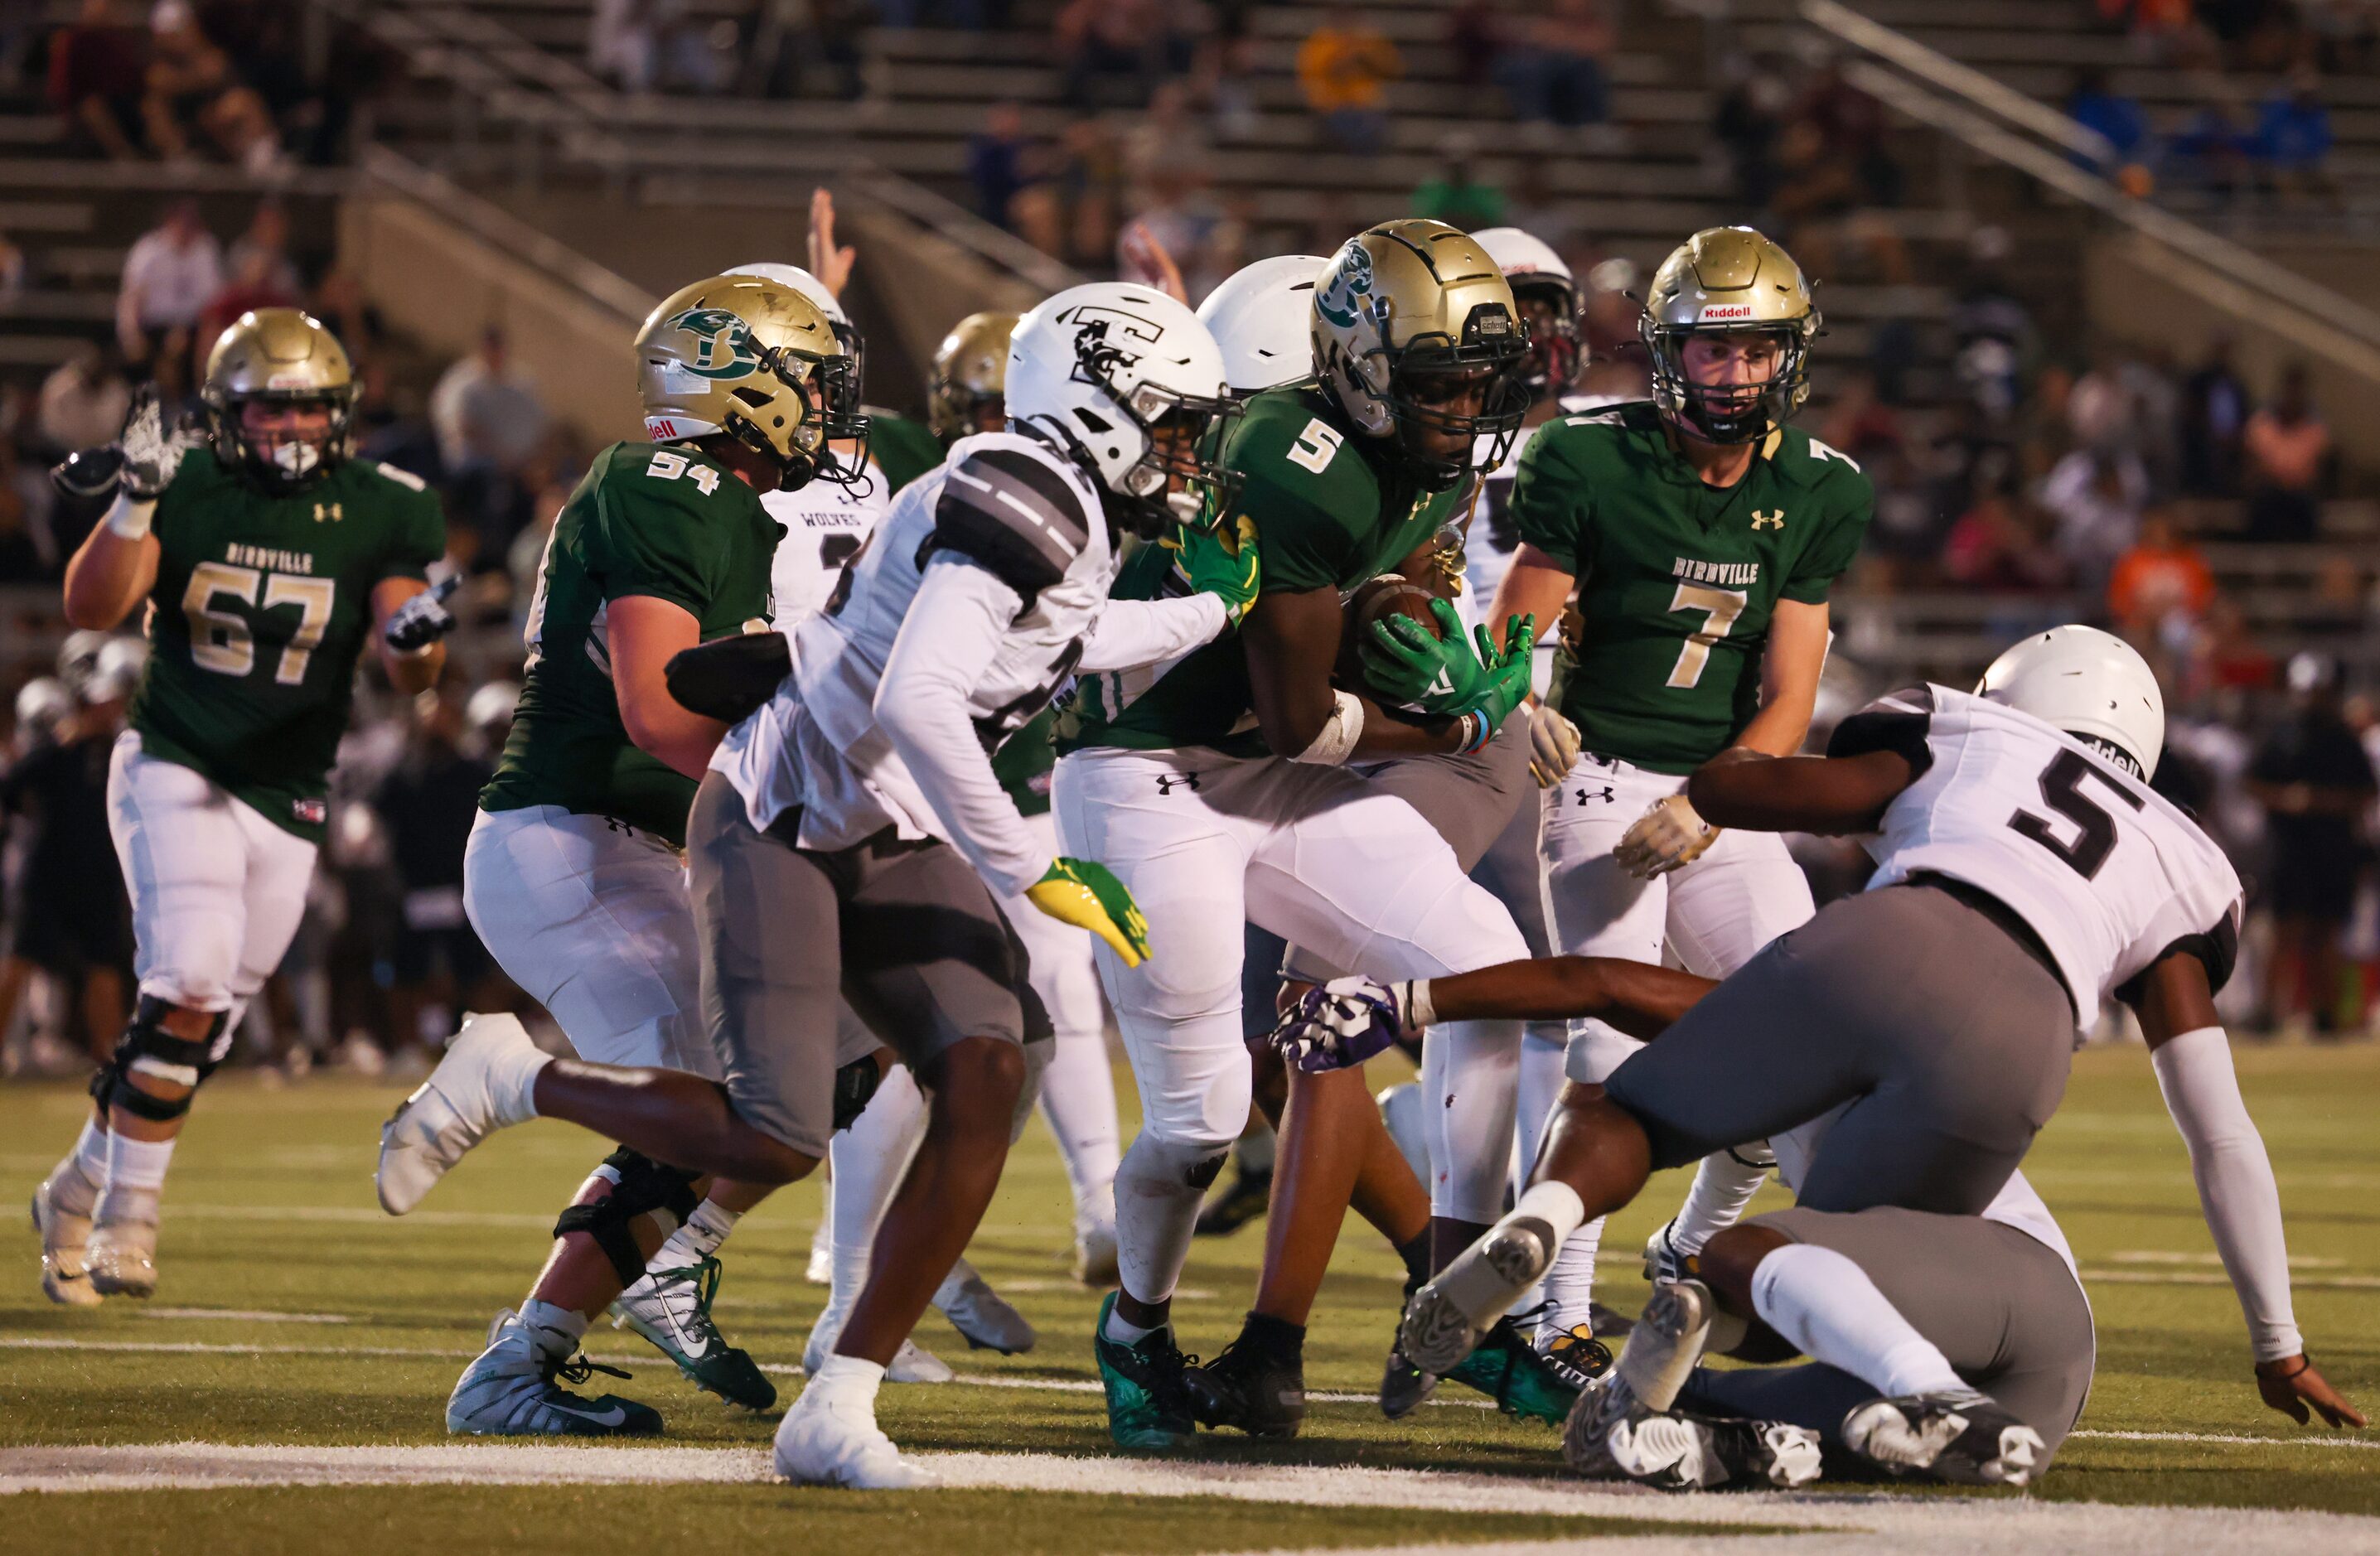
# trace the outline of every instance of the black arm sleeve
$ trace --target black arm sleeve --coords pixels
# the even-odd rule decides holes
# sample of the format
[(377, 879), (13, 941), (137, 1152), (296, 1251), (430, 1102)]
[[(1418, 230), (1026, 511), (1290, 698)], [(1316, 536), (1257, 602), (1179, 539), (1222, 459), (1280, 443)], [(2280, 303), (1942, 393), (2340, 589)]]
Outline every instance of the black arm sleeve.
[(1056, 584), (1088, 543), (1091, 517), (1084, 513), (1081, 496), (1059, 470), (1020, 449), (989, 449), (975, 453), (949, 471), (935, 506), (935, 529), (924, 550), (947, 550), (968, 556), (1016, 591), (1028, 609), (1042, 590)]
[(1852, 757), (1884, 749), (1901, 756), (1910, 767), (1912, 783), (1924, 776), (1934, 760), (1928, 738), (1933, 703), (1931, 691), (1923, 686), (1882, 698), (1839, 723), (1830, 737), (1825, 754), (1831, 759)]
[(790, 645), (783, 633), (773, 631), (724, 637), (674, 654), (665, 666), (665, 683), (672, 697), (691, 711), (735, 725), (765, 704), (790, 673)]

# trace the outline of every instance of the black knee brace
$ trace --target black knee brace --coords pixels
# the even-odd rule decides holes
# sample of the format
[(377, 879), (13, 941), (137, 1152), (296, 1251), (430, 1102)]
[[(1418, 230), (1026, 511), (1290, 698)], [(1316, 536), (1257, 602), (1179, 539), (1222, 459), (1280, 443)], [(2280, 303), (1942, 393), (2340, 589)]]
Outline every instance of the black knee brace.
[(639, 1215), (659, 1211), (672, 1218), (672, 1232), (689, 1217), (698, 1201), (692, 1185), (699, 1175), (670, 1167), (624, 1146), (606, 1159), (599, 1170), (613, 1181), (613, 1193), (596, 1203), (569, 1206), (558, 1217), (553, 1234), (557, 1238), (575, 1232), (589, 1234), (613, 1263), (624, 1284), (632, 1284), (645, 1273), (647, 1258), (635, 1241), (632, 1224)]
[[(228, 1047), (228, 1012), (213, 1014), (205, 1037), (195, 1040), (177, 1038), (164, 1028), (164, 1017), (176, 1007), (154, 996), (142, 995), (137, 1000), (136, 1010), (107, 1064), (91, 1081), (91, 1094), (101, 1108), (119, 1107), (137, 1117), (161, 1123), (175, 1121), (188, 1113), (196, 1090), (221, 1063)], [(129, 1076), (137, 1072), (191, 1088), (179, 1098), (168, 1100), (155, 1096), (130, 1083)]]
[(841, 1066), (835, 1071), (832, 1129), (838, 1132), (849, 1128), (861, 1115), (880, 1084), (881, 1072), (873, 1053)]

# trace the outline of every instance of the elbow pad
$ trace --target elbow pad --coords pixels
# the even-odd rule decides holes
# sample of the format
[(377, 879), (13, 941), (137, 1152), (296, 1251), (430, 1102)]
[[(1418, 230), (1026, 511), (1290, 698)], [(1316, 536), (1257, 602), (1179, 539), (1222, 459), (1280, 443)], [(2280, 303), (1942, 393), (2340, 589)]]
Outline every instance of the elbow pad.
[(688, 711), (732, 724), (739, 723), (768, 702), (791, 671), (789, 640), (783, 633), (773, 631), (724, 637), (674, 654), (665, 667), (665, 683), (672, 697)]
[(1305, 748), (1291, 757), (1293, 760), (1321, 765), (1342, 765), (1350, 759), (1359, 739), (1365, 722), (1364, 705), (1359, 698), (1342, 691), (1333, 691), (1334, 708), (1318, 734)]

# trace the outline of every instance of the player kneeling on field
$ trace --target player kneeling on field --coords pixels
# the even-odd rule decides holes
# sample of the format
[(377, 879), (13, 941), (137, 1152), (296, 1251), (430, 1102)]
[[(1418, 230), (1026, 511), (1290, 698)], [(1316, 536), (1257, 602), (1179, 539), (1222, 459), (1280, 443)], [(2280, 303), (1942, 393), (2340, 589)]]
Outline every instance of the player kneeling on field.
[[(1988, 669), (1974, 697), (1935, 686), (1894, 695), (1839, 726), (1827, 757), (1704, 767), (1691, 784), (1696, 808), (1716, 824), (1868, 833), (1879, 868), (1868, 893), (1834, 904), (1722, 983), (1611, 959), (1566, 957), (1390, 987), (1350, 980), (1311, 995), (1282, 1038), (1303, 1066), (1356, 1064), (1401, 1029), (1436, 1019), (1558, 1015), (1603, 1019), (1651, 1041), (1600, 1087), (1568, 1088), (1536, 1174), (1510, 1215), (1414, 1298), (1402, 1335), (1421, 1366), (1449, 1366), (1538, 1273), (1584, 1217), (1624, 1205), (1652, 1168), (1767, 1135), (1800, 1207), (1718, 1234), (1679, 1280), (1662, 1282), (1613, 1374), (1583, 1395), (1565, 1437), (1574, 1467), (1673, 1487), (1809, 1479), (1821, 1434), (1888, 1475), (2022, 1485), (2039, 1473), (2079, 1414), (2093, 1368), (2092, 1321), (2064, 1238), (2016, 1165), (2061, 1092), (2075, 1019), (2108, 989), (2137, 1010), (2168, 1103), (2190, 1148), (2203, 1206), (2249, 1320), (2259, 1394), (2285, 1414), (2362, 1424), (2306, 1358), (2292, 1316), (2278, 1198), (2269, 1162), (2240, 1100), (2212, 998), (2234, 960), (2240, 887), (2223, 857), (2183, 814), (2145, 786), (2163, 740), (2162, 698), (2144, 662), (2119, 638), (2065, 626), (2019, 644)], [(1753, 1322), (1818, 1364), (1783, 1375), (1695, 1372), (1702, 1352), (1740, 1343)]]
[[(1026, 982), (1023, 954), (991, 888), (1099, 935), (1128, 962), (1148, 954), (1145, 924), (1128, 893), (1099, 865), (1039, 850), (991, 769), (990, 751), (1043, 709), (1065, 677), (1173, 658), (1227, 630), (1256, 592), (1256, 554), (1245, 532), (1229, 545), (1202, 522), (1231, 511), (1223, 481), (1201, 454), (1226, 407), (1220, 353), (1190, 311), (1148, 287), (1102, 284), (1058, 293), (1017, 323), (1006, 377), (1011, 431), (961, 438), (940, 468), (905, 488), (823, 612), (801, 623), (797, 655), (779, 633), (731, 638), (679, 656), (671, 685), (686, 705), (735, 721), (698, 790), (686, 830), (704, 1013), (724, 1084), (680, 1071), (551, 1060), (502, 1027), (471, 1029), (384, 1129), (379, 1174), (383, 1204), (401, 1213), (488, 1132), (540, 1114), (568, 1119), (681, 1167), (770, 1185), (804, 1177), (874, 1088), (878, 1045), (897, 1051), (931, 1098), (926, 1135), (881, 1223), (868, 1276), (833, 1348), (777, 1433), (776, 1467), (795, 1481), (902, 1489), (928, 1479), (875, 1426), (872, 1402), (886, 1368), (973, 1232), (997, 1184), (1046, 1025)], [(1108, 602), (1123, 532), (1178, 545), (1184, 586), (1165, 600)], [(849, 1052), (839, 1046), (837, 1001), (846, 996), (870, 1028)]]

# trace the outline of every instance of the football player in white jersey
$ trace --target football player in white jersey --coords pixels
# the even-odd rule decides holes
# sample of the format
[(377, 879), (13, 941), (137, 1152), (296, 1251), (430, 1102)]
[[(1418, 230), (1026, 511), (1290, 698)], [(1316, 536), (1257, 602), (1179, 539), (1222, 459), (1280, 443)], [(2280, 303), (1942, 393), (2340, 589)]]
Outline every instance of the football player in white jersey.
[[(931, 1096), (929, 1128), (884, 1218), (869, 1275), (835, 1346), (777, 1432), (776, 1469), (793, 1480), (897, 1489), (927, 1479), (874, 1425), (874, 1395), (889, 1363), (971, 1234), (997, 1184), (1027, 1078), (1026, 1041), (1049, 1035), (991, 887), (1096, 934), (1128, 966), (1148, 955), (1147, 925), (1127, 890), (1099, 864), (1038, 848), (992, 772), (989, 751), (1041, 709), (1063, 677), (1173, 658), (1227, 630), (1255, 594), (1256, 552), (1180, 521), (1228, 509), (1224, 478), (1200, 453), (1226, 407), (1219, 351), (1189, 310), (1148, 288), (1119, 284), (1070, 288), (1019, 322), (1007, 371), (1012, 432), (964, 438), (938, 470), (904, 492), (822, 612), (796, 630), (725, 638), (682, 655), (670, 679), (681, 702), (740, 718), (721, 744), (688, 821), (688, 864), (700, 949), (704, 1017), (725, 1079), (550, 1059), (504, 1028), (469, 1030), (384, 1130), (379, 1177), (383, 1205), (402, 1214), (488, 1132), (540, 1114), (565, 1118), (697, 1169), (767, 1185), (805, 1176), (875, 1085), (879, 1042), (900, 1052)], [(1172, 537), (1193, 590), (1138, 604), (1108, 602), (1118, 530)], [(838, 1039), (833, 1010), (846, 994), (872, 1028), (856, 1053)]]
[[(1973, 696), (1933, 686), (1887, 699), (1839, 727), (1826, 758), (1741, 759), (1698, 769), (1689, 793), (1712, 824), (1873, 835), (1874, 881), (1767, 949), (1613, 1072), (1606, 1087), (1566, 1089), (1536, 1177), (1512, 1213), (1414, 1299), (1402, 1332), (1408, 1353), (1426, 1368), (1459, 1355), (1586, 1217), (1625, 1204), (1653, 1167), (1676, 1165), (1728, 1145), (1817, 1124), (1796, 1171), (1803, 1210), (1837, 1222), (1884, 1210), (1951, 1219), (1988, 1215), (2062, 1090), (2077, 1018), (2110, 991), (2137, 1009), (2251, 1319), (2262, 1390), (2283, 1410), (2344, 1406), (2305, 1359), (2287, 1311), (2278, 1212), (2268, 1167), (2252, 1159), (2213, 1000), (2236, 954), (2240, 887), (2225, 857), (2184, 814), (2146, 786), (2163, 741), (2163, 704), (2152, 674), (2129, 645), (2088, 627), (2062, 627), (2026, 641), (1995, 662)], [(1888, 1471), (2016, 1483), (2031, 1473), (2046, 1435), (1936, 1367), (1853, 1366), (1882, 1319), (1844, 1261), (1777, 1255), (1786, 1243), (1823, 1241), (1815, 1222), (1730, 1239), (1720, 1284), (1781, 1333), (1880, 1390), (1843, 1419), (1845, 1442)], [(1564, 960), (1418, 985), (1316, 996), (1317, 1008), (1365, 998), (1406, 1024), (1451, 1011), (1540, 1015), (1578, 1004), (1551, 987), (1580, 965)], [(1572, 1418), (1572, 1458), (1595, 1465), (1628, 1458), (1623, 1432), (1678, 1384), (1669, 1369), (1623, 1363)], [(1656, 1301), (1646, 1357), (1700, 1325), (1695, 1312)], [(1829, 1288), (1853, 1315), (1852, 1332), (1829, 1337), (1805, 1315)], [(1895, 977), (1877, 977), (1877, 955), (1893, 957)]]

